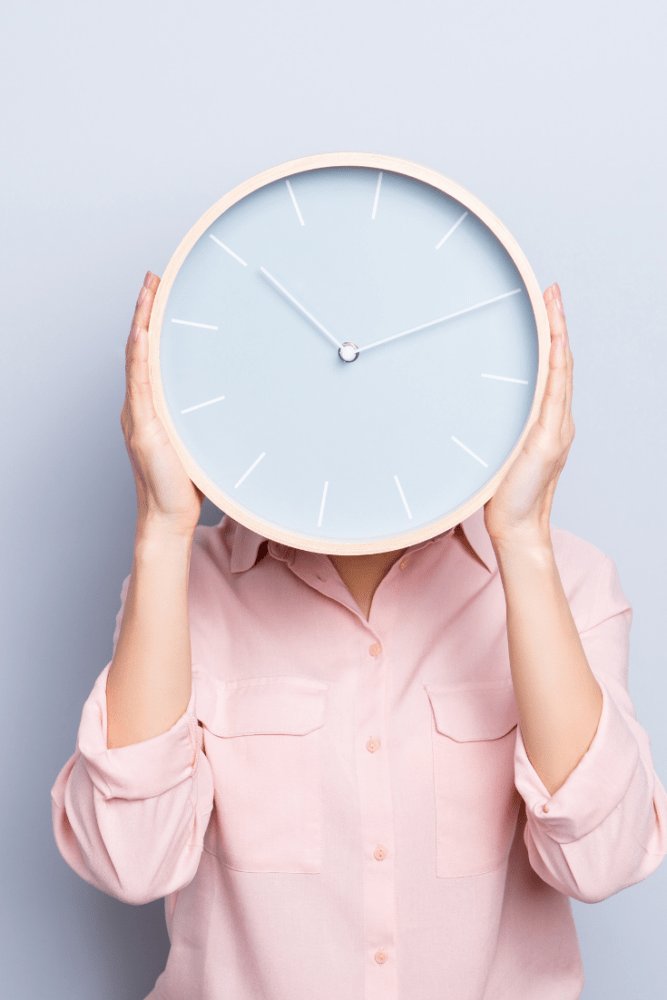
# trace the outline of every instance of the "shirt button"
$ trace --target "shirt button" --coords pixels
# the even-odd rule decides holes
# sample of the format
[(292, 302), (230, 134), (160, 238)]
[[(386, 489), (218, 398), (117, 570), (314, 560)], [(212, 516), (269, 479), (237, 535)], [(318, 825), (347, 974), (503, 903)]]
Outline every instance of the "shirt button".
[(374, 955), (375, 961), (379, 964), (384, 964), (388, 959), (388, 953), (383, 949), (378, 949)]
[(366, 744), (366, 748), (369, 752), (373, 753), (379, 749), (380, 745), (380, 740), (375, 738), (370, 738)]
[(382, 648), (380, 644), (376, 642), (371, 645), (369, 649), (369, 654), (376, 658), (381, 654)]
[(378, 844), (374, 851), (374, 856), (377, 860), (382, 861), (387, 856), (388, 850), (384, 845)]
[(400, 562), (399, 567), (401, 570), (405, 570), (408, 564), (408, 560), (409, 559), (405, 558)]

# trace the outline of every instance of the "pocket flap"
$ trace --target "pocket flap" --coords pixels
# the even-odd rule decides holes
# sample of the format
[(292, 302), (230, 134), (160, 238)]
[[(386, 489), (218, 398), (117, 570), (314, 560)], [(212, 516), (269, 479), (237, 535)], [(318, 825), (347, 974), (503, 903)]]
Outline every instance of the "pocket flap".
[(505, 735), (518, 724), (518, 712), (512, 684), (505, 684), (456, 687), (429, 684), (424, 685), (431, 703), (437, 731), (459, 742), (494, 740)]
[(223, 737), (263, 734), (305, 735), (321, 727), (324, 722), (327, 684), (306, 678), (283, 676), (260, 677), (226, 682), (209, 676), (198, 683), (197, 715), (207, 729), (215, 735)]

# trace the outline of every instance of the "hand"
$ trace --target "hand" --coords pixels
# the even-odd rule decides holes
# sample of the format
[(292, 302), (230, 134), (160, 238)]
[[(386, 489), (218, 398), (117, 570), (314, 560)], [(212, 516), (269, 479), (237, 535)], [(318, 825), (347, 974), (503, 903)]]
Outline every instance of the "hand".
[(340, 349), (342, 346), (323, 325), (318, 322), (285, 288), (264, 268), (260, 266), (260, 270), (272, 283), (276, 287), (319, 329)]
[(121, 424), (135, 480), (138, 511), (137, 532), (149, 525), (160, 524), (179, 532), (192, 533), (198, 522), (204, 495), (190, 480), (155, 410), (148, 371), (148, 326), (155, 295), (160, 279), (148, 271), (136, 305), (133, 323), (126, 345), (126, 394), (121, 416)]
[(508, 471), (494, 495), (484, 506), (485, 524), (492, 541), (501, 544), (520, 534), (524, 537), (550, 542), (549, 521), (555, 489), (574, 437), (575, 429), (571, 411), (573, 383), (573, 360), (570, 348), (559, 285), (553, 284), (544, 294), (551, 334), (551, 344), (549, 360), (550, 369), (538, 419), (532, 427), (517, 458)]
[(483, 301), (450, 314), (428, 322), (402, 332), (364, 346), (359, 348), (359, 352), (367, 350), (388, 342), (422, 330), (491, 304), (521, 292), (521, 287), (508, 292), (504, 293), (491, 299)]

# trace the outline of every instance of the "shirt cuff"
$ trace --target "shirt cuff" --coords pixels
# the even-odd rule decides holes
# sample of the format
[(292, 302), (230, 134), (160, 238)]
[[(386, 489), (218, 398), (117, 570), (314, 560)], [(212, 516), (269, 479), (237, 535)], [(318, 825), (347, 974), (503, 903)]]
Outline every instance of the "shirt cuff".
[(98, 677), (90, 695), (84, 704), (77, 739), (77, 746), (93, 784), (105, 799), (118, 798), (131, 800), (146, 799), (158, 796), (193, 776), (201, 746), (201, 737), (195, 710), (195, 685), (193, 681), (190, 701), (185, 712), (169, 730), (157, 736), (141, 742), (111, 749), (107, 748), (107, 718), (106, 685), (111, 662)]
[(515, 785), (525, 802), (527, 814), (542, 828), (547, 836), (559, 843), (569, 843), (584, 837), (604, 821), (623, 799), (631, 783), (638, 764), (640, 754), (639, 747), (621, 712), (603, 682), (596, 675), (603, 697), (603, 705), (597, 731), (588, 750), (560, 788), (551, 796), (528, 759), (519, 724), (517, 731), (514, 760), (515, 770)]

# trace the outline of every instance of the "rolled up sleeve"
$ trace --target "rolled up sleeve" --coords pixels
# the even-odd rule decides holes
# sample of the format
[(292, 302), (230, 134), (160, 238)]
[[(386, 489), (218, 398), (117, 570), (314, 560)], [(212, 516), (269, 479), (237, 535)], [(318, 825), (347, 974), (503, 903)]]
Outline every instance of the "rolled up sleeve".
[[(186, 711), (168, 731), (140, 743), (109, 749), (107, 745), (106, 684), (111, 662), (98, 677), (82, 711), (76, 749), (58, 775), (51, 792), (54, 835), (59, 851), (73, 870), (92, 885), (127, 903), (142, 904), (174, 892), (190, 883), (197, 869), (213, 801), (213, 781), (210, 766), (202, 749), (201, 730), (197, 722), (195, 682)], [(124, 582), (114, 638), (115, 651), (129, 579)]]
[(622, 590), (614, 561), (604, 556), (589, 622), (579, 634), (590, 666), (602, 691), (603, 703), (598, 729), (588, 750), (560, 788), (551, 796), (528, 759), (519, 725), (515, 748), (515, 783), (527, 806), (524, 839), (532, 868), (546, 882), (563, 893), (584, 902), (599, 902), (654, 873), (667, 852), (667, 795), (654, 769), (648, 733), (639, 725), (628, 689), (629, 637), (633, 612)]

